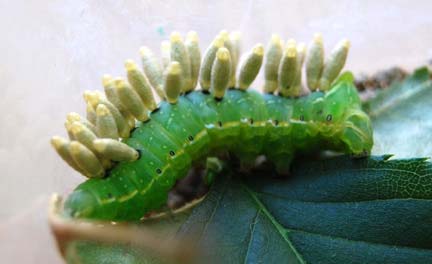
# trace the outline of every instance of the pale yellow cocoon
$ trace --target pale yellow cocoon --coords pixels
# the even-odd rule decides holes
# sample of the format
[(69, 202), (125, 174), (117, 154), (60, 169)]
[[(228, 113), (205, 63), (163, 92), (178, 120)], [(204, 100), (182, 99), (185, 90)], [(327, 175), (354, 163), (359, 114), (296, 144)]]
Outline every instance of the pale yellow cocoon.
[(71, 126), (71, 130), (76, 140), (78, 141), (87, 147), (91, 150), (94, 151), (94, 149), (92, 143), (97, 137), (96, 135), (79, 122), (74, 122)]
[[(225, 29), (224, 29), (220, 31), (218, 35), (219, 36), (224, 40), (224, 42), (228, 40), (229, 40), (229, 32)], [(225, 48), (229, 49), (226, 47), (225, 47)]]
[(110, 168), (112, 164), (109, 160), (105, 159), (99, 155), (98, 154), (93, 146), (93, 141), (98, 138), (95, 134), (82, 124), (81, 123), (76, 121), (72, 124), (71, 129), (72, 132), (74, 136), (75, 140), (79, 142), (95, 153), (95, 154), (99, 159), (99, 160), (105, 169)]
[(121, 142), (115, 140), (109, 139), (97, 139), (93, 141), (94, 147), (98, 153), (111, 160), (118, 161), (133, 161), (138, 159), (139, 154), (136, 150)]
[(72, 141), (70, 144), (70, 152), (72, 157), (75, 162), (86, 174), (85, 176), (92, 178), (103, 178), (105, 171), (102, 165), (94, 153), (82, 144), (76, 141)]
[(127, 60), (125, 65), (127, 72), (127, 77), (130, 84), (140, 97), (147, 109), (151, 111), (155, 110), (157, 107), (157, 105), (152, 92), (151, 86), (148, 80), (142, 72), (138, 69), (136, 64), (131, 60)]
[[(93, 108), (97, 108), (99, 104), (103, 104), (106, 106), (113, 117), (114, 118), (118, 133), (119, 136), (124, 138), (129, 137), (130, 128), (125, 118), (117, 107), (109, 101), (103, 97), (103, 95), (97, 92), (91, 92), (93, 93), (88, 92), (87, 95), (89, 107)], [(95, 111), (95, 125), (97, 122), (97, 115)], [(99, 133), (98, 131), (98, 135), (100, 135)]]
[(234, 59), (238, 61), (240, 57), (241, 49), (241, 36), (240, 32), (236, 31), (235, 31), (229, 34), (231, 35), (229, 37), (231, 44), (233, 47), (234, 55)]
[(63, 160), (71, 167), (80, 173), (83, 174), (85, 173), (78, 165), (73, 159), (71, 154), (70, 151), (70, 141), (64, 138), (58, 136), (54, 136), (51, 140), (51, 144), (56, 151)]
[(102, 104), (99, 104), (96, 109), (96, 113), (97, 117), (96, 122), (96, 126), (98, 133), (99, 136), (103, 138), (110, 138), (117, 139), (119, 138), (118, 129), (114, 118), (112, 114), (106, 105)]
[(162, 66), (164, 71), (169, 65), (171, 60), (170, 61), (171, 53), (171, 49), (170, 42), (168, 41), (162, 41), (161, 46), (161, 52)]
[(93, 124), (96, 124), (96, 113), (94, 108), (91, 103), (87, 102), (86, 109), (86, 116), (88, 121)]
[(320, 79), (324, 65), (324, 51), (323, 42), (321, 34), (315, 34), (314, 38), (310, 45), (305, 64), (306, 64), (306, 75), (307, 85), (310, 90), (314, 91), (318, 88)]
[(265, 80), (264, 87), (264, 92), (269, 93), (274, 93), (278, 88), (278, 75), (279, 65), (282, 57), (283, 51), (283, 47), (281, 39), (278, 35), (273, 35), (269, 44), (268, 45), (267, 51), (265, 55), (264, 70), (264, 76)]
[(284, 51), (280, 64), (279, 68), (278, 77), (280, 92), (283, 96), (288, 96), (289, 90), (293, 84), (297, 71), (298, 64), (297, 59), (297, 49), (296, 44), (294, 40), (289, 40), (287, 46)]
[(144, 72), (150, 83), (153, 88), (158, 95), (162, 100), (165, 99), (165, 95), (162, 87), (163, 83), (163, 74), (161, 66), (158, 61), (149, 48), (145, 47), (141, 47), (140, 52), (141, 58)]
[(200, 66), (201, 66), (201, 53), (199, 45), (199, 41), (197, 33), (193, 31), (192, 31), (187, 34), (186, 44), (185, 44), (189, 55), (191, 70), (191, 85), (189, 90), (188, 91), (194, 90), (196, 87), (198, 82)]
[(73, 123), (75, 121), (81, 121), (82, 118), (81, 117), (78, 113), (74, 112), (71, 112), (67, 114), (66, 118), (68, 122)]
[(224, 44), (223, 39), (218, 36), (215, 39), (206, 51), (203, 58), (202, 62), (199, 76), (199, 80), (201, 87), (202, 90), (207, 91), (210, 89), (212, 69), (214, 60), (215, 60), (216, 54), (219, 48), (223, 47)]
[(214, 97), (219, 99), (223, 98), (225, 92), (228, 87), (230, 79), (231, 65), (231, 59), (230, 54), (227, 48), (221, 48), (217, 51), (215, 60), (212, 68), (211, 77), (211, 92)]
[(298, 64), (297, 67), (297, 71), (295, 79), (291, 88), (288, 96), (297, 97), (301, 95), (302, 91), (302, 82), (301, 84), (302, 76), (302, 68), (306, 54), (306, 46), (302, 43), (300, 43), (297, 48), (297, 60)]
[(112, 86), (113, 86), (113, 82), (114, 80), (112, 76), (108, 74), (104, 74), (102, 77), (102, 84), (104, 88), (111, 85)]
[(96, 108), (98, 103), (101, 98), (103, 98), (103, 94), (98, 91), (90, 91), (88, 90), (83, 93), (84, 100), (85, 100), (87, 104), (90, 104), (95, 110)]
[(182, 76), (183, 80), (182, 87), (182, 92), (184, 92), (192, 90), (191, 73), (191, 68), (190, 59), (185, 45), (181, 36), (178, 32), (173, 32), (170, 37), (171, 54), (170, 61), (176, 61), (180, 64), (181, 68)]
[(229, 40), (225, 42), (225, 47), (227, 47), (230, 52), (231, 58), (232, 69), (231, 70), (231, 76), (230, 80), (229, 87), (234, 87), (236, 84), (236, 76), (237, 66), (240, 58), (241, 52), (241, 37), (239, 32), (232, 32), (229, 36)]
[(149, 119), (148, 111), (141, 100), (138, 94), (131, 88), (129, 84), (120, 78), (117, 78), (115, 81), (116, 90), (120, 100), (123, 106), (137, 119), (141, 121), (145, 121)]
[(104, 75), (103, 80), (103, 84), (107, 100), (113, 104), (120, 112), (126, 121), (130, 129), (134, 128), (135, 124), (135, 122), (134, 118), (122, 104), (117, 94), (116, 88), (115, 87), (114, 80), (111, 76), (107, 75)]
[(181, 88), (183, 87), (183, 83), (182, 72), (181, 67), (179, 63), (175, 61), (173, 61), (167, 69), (165, 73), (164, 88), (166, 94), (166, 98), (169, 103), (173, 104), (177, 103), (178, 98), (181, 92)]
[(128, 124), (130, 129), (136, 128), (135, 127), (136, 121), (134, 116), (131, 114), (129, 114), (126, 118)]
[(126, 119), (125, 118), (117, 108), (111, 103), (107, 100), (104, 99), (100, 100), (100, 104), (102, 104), (106, 106), (107, 107), (114, 118), (117, 128), (120, 137), (125, 138), (129, 137), (130, 131), (129, 125)]
[(264, 48), (262, 44), (257, 44), (252, 50), (244, 59), (241, 64), (237, 81), (237, 87), (242, 90), (248, 89), (258, 74), (262, 64), (263, 60), (264, 52)]
[(332, 52), (330, 56), (326, 61), (324, 67), (320, 81), (320, 85), (319, 88), (324, 91), (329, 90), (332, 83), (338, 76), (343, 68), (345, 64), (349, 49), (351, 43), (347, 40), (343, 40), (338, 43)]
[(106, 98), (115, 106), (117, 107), (122, 114), (124, 114), (125, 110), (125, 109), (121, 103), (119, 98), (118, 97), (115, 87), (114, 80), (111, 75), (104, 75), (102, 79), (102, 81), (105, 93)]
[(130, 128), (127, 120), (113, 104), (107, 100), (104, 99), (100, 101), (100, 104), (102, 104), (106, 106), (110, 111), (113, 116), (116, 123), (117, 129), (120, 137), (125, 138), (129, 137)]
[(73, 134), (71, 128), (72, 123), (68, 120), (66, 120), (64, 124), (65, 127), (69, 138), (70, 140), (74, 140), (75, 139)]
[(218, 35), (223, 41), (223, 46), (228, 49), (231, 59), (231, 63), (230, 82), (228, 86), (229, 87), (233, 87), (236, 85), (235, 80), (236, 82), (236, 78), (235, 73), (236, 75), (237, 62), (238, 62), (236, 58), (238, 57), (236, 53), (237, 51), (235, 47), (234, 48), (234, 43), (231, 41), (229, 32), (226, 30), (221, 30), (219, 34)]
[(94, 124), (90, 123), (89, 121), (84, 118), (81, 117), (78, 113), (72, 112), (67, 115), (67, 120), (69, 123), (73, 123), (74, 121), (78, 121), (80, 122), (88, 128), (94, 133), (97, 135), (97, 130)]

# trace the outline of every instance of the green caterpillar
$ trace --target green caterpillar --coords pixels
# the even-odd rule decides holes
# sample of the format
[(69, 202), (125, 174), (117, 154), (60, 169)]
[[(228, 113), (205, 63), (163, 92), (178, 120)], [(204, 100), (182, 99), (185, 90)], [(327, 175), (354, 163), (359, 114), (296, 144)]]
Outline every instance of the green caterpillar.
[[(357, 155), (369, 155), (373, 142), (370, 119), (361, 109), (360, 101), (350, 73), (343, 74), (337, 78), (345, 62), (349, 46), (348, 41), (342, 41), (325, 61), (321, 35), (316, 35), (310, 46), (307, 57), (305, 46), (290, 39), (284, 46), (278, 36), (273, 36), (265, 53), (262, 45), (256, 45), (237, 67), (240, 55), (238, 34), (222, 31), (211, 44), (201, 60), (196, 33), (189, 33), (185, 43), (177, 32), (172, 34), (170, 43), (163, 43), (162, 50), (164, 74), (160, 65), (147, 47), (141, 49), (144, 73), (130, 60), (126, 61), (127, 80), (105, 76), (103, 80), (106, 97), (97, 92), (85, 92), (84, 97), (87, 103), (87, 121), (74, 112), (68, 115), (66, 126), (70, 139), (53, 137), (52, 144), (63, 159), (72, 167), (90, 179), (79, 185), (68, 198), (64, 206), (67, 216), (118, 221), (138, 220), (146, 213), (157, 209), (166, 203), (168, 193), (178, 179), (184, 177), (192, 166), (205, 161), (206, 157), (228, 152), (235, 154), (245, 164), (251, 164), (258, 155), (264, 155), (281, 171), (287, 171), (295, 154), (299, 152), (330, 150)], [(257, 75), (264, 63), (264, 94), (248, 89)], [(312, 92), (302, 97), (302, 66), (305, 59), (307, 85)], [(163, 100), (157, 105), (152, 93), (152, 88)], [(193, 91), (199, 82), (202, 91)]]

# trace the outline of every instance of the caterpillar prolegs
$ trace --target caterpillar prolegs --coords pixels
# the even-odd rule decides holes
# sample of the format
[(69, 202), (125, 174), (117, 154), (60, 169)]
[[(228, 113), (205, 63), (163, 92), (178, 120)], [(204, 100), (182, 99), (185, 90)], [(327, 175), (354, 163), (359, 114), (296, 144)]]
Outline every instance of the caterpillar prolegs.
[[(147, 47), (140, 49), (143, 71), (131, 60), (126, 61), (127, 79), (104, 76), (103, 81), (105, 95), (99, 92), (85, 92), (84, 97), (87, 103), (87, 120), (74, 113), (68, 115), (66, 126), (70, 139), (53, 137), (52, 144), (63, 159), (72, 167), (90, 179), (79, 185), (67, 199), (64, 210), (71, 217), (102, 219), (117, 221), (138, 220), (146, 213), (159, 208), (166, 202), (168, 193), (178, 179), (184, 177), (189, 169), (196, 164), (205, 161), (206, 157), (225, 152), (233, 153), (244, 162), (250, 162), (260, 155), (264, 155), (281, 171), (286, 171), (296, 153), (325, 150), (330, 150), (357, 155), (368, 155), (373, 143), (370, 119), (361, 109), (360, 101), (351, 73), (345, 73), (338, 77), (344, 65), (350, 43), (345, 40), (339, 43), (325, 61), (321, 35), (315, 35), (306, 57), (306, 46), (289, 39), (284, 45), (278, 36), (273, 36), (265, 51), (261, 44), (257, 45), (240, 60), (239, 34), (222, 31), (213, 41), (201, 60), (197, 34), (193, 32), (188, 34), (185, 42), (179, 33), (173, 33), (169, 43), (164, 42), (162, 46), (162, 65)], [(250, 89), (263, 63), (265, 80), (262, 94)], [(302, 85), (302, 67), (304, 60), (308, 92)], [(162, 99), (157, 105), (152, 90)], [(199, 82), (201, 90), (194, 91)]]

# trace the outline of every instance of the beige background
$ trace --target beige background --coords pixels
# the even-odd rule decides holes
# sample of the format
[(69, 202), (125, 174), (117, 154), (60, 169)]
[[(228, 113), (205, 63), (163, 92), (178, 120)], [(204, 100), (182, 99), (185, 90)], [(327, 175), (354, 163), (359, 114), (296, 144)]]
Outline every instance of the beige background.
[(220, 29), (243, 31), (243, 48), (248, 48), (257, 42), (267, 42), (272, 32), (280, 33), (284, 38), (295, 38), (301, 41), (309, 41), (314, 32), (322, 32), (327, 47), (331, 47), (339, 38), (346, 37), (352, 40), (352, 50), (347, 67), (355, 72), (370, 72), (397, 64), (409, 69), (425, 63), (428, 57), (432, 57), (432, 4), (430, 0), (418, 1), (293, 1), (136, 1), (59, 1), (55, 0), (25, 1), (0, 0), (0, 154), (0, 200), (2, 205), (0, 211), (0, 258), (2, 263), (56, 263), (60, 260), (53, 246), (53, 242), (46, 224), (46, 206), (49, 195), (53, 192), (67, 193), (82, 179), (59, 159), (49, 145), (49, 138), (56, 134), (65, 135), (63, 124), (65, 116), (69, 111), (85, 112), (81, 94), (85, 89), (101, 89), (100, 76), (105, 73), (123, 74), (123, 63), (126, 58), (138, 59), (138, 49), (143, 43), (158, 51), (160, 41), (166, 38), (173, 29), (183, 33), (192, 28), (200, 34), (203, 49)]

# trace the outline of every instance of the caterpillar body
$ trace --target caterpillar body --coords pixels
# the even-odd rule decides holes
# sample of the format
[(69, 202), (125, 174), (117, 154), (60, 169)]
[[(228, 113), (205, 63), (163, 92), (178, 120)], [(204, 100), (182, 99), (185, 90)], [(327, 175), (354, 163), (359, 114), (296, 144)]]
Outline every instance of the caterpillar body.
[[(118, 221), (138, 220), (146, 213), (159, 208), (166, 202), (169, 191), (178, 179), (184, 177), (193, 165), (204, 162), (206, 157), (228, 152), (235, 154), (242, 162), (251, 163), (259, 155), (264, 155), (281, 171), (286, 171), (296, 153), (324, 150), (331, 150), (358, 155), (368, 155), (373, 143), (370, 119), (361, 109), (361, 103), (350, 72), (343, 74), (335, 80), (344, 65), (347, 52), (347, 41), (341, 43), (324, 64), (321, 37), (317, 35), (311, 45), (306, 62), (307, 83), (312, 92), (301, 97), (301, 70), (304, 58), (305, 48), (290, 39), (284, 49), (279, 38), (275, 36), (270, 43), (265, 57), (265, 93), (261, 94), (248, 88), (257, 75), (263, 61), (264, 53), (262, 45), (257, 45), (242, 62), (237, 75), (235, 71), (239, 54), (237, 34), (229, 37), (228, 32), (222, 31), (207, 50), (201, 63), (196, 34), (190, 33), (185, 44), (177, 33), (172, 34), (164, 76), (146, 48), (143, 57), (144, 74), (140, 72), (132, 62), (127, 61), (128, 80), (104, 78), (106, 98), (95, 92), (87, 92), (85, 96), (88, 103), (88, 122), (76, 115), (69, 116), (66, 126), (71, 140), (55, 137), (51, 142), (62, 158), (78, 171), (91, 178), (78, 186), (65, 202), (65, 212), (67, 216)], [(154, 89), (163, 99), (157, 106), (149, 88)], [(193, 91), (199, 79), (202, 91)], [(132, 126), (128, 123), (135, 118), (139, 120)]]

